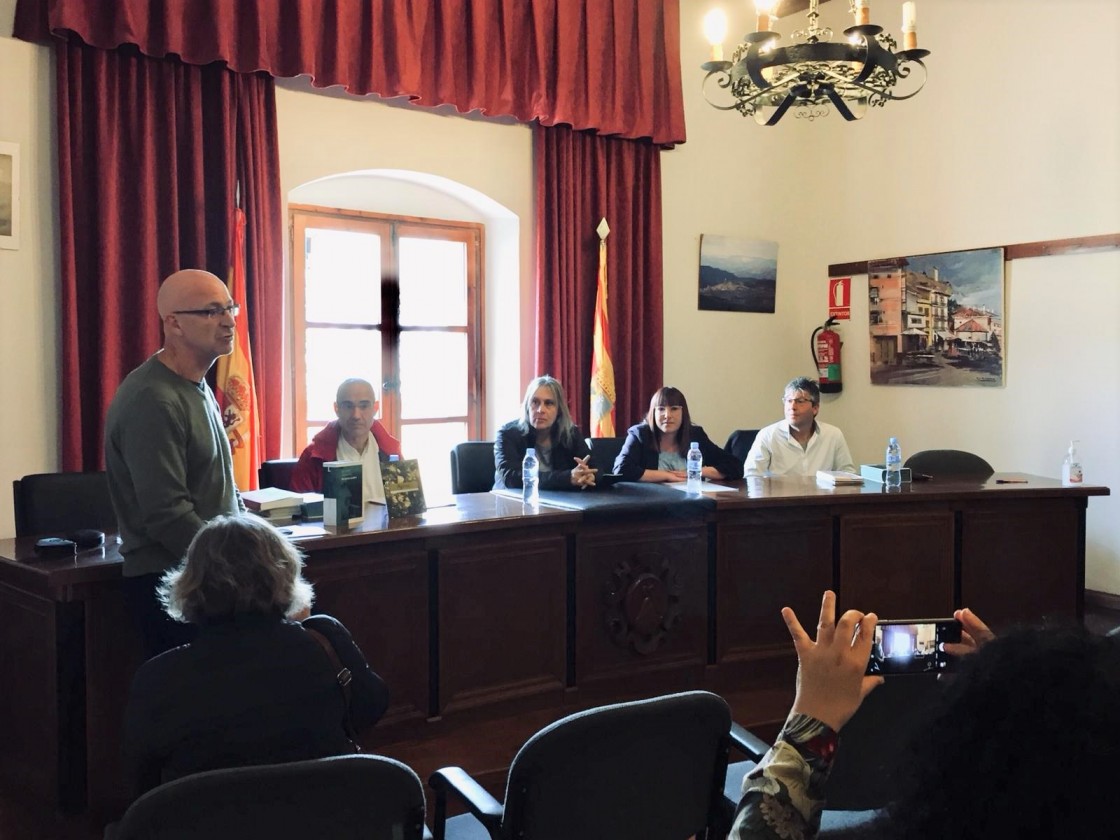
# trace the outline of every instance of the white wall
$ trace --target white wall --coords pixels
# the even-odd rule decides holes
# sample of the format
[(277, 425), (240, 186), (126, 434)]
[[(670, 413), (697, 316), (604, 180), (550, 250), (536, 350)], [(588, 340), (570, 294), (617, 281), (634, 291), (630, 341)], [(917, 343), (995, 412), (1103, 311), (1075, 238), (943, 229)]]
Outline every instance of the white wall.
[[(932, 50), (929, 83), (916, 98), (877, 109), (857, 124), (833, 115), (810, 124), (788, 116), (772, 129), (709, 107), (699, 93), (706, 48), (700, 24), (711, 0), (682, 0), (682, 59), (689, 142), (664, 158), (667, 380), (685, 384), (695, 416), (718, 434), (780, 419), (778, 400), (784, 381), (812, 370), (807, 338), (826, 315), (827, 265), (866, 259), (1120, 232), (1120, 62), (1117, 50), (1077, 47), (1089, 32), (1108, 42), (1120, 33), (1120, 4), (1112, 0), (1069, 0), (1056, 21), (1051, 4), (1013, 0), (943, 0), (919, 3), (919, 43)], [(821, 416), (845, 428), (856, 461), (880, 460), (887, 436), (899, 435), (905, 450), (947, 447), (979, 452), (997, 468), (1056, 476), (1069, 438), (1080, 437), (1088, 480), (1120, 489), (1120, 455), (1114, 430), (1120, 411), (1120, 253), (1094, 254), (1008, 262), (1006, 291), (1007, 373), (1005, 388), (872, 387), (869, 382), (866, 280), (853, 280), (852, 322), (843, 325), (845, 392), (825, 399)], [(776, 315), (697, 312), (695, 303), (697, 242), (702, 232), (775, 239), (780, 243)], [(1120, 497), (1089, 501), (1087, 587), (1120, 593)], [(897, 32), (901, 3), (873, 4), (873, 20)], [(839, 31), (846, 26), (846, 3), (830, 2), (821, 19)], [(725, 3), (734, 33), (754, 28), (740, 4)], [(700, 376), (716, 353), (721, 359), (719, 376)], [(804, 23), (803, 16), (781, 21), (783, 33)]]
[[(791, 117), (772, 129), (708, 107), (698, 91), (706, 49), (699, 22), (714, 0), (681, 0), (682, 60), (688, 142), (663, 156), (666, 380), (685, 388), (696, 416), (717, 438), (738, 427), (755, 427), (778, 418), (781, 385), (809, 369), (808, 333), (824, 319), (827, 265), (842, 262), (1120, 231), (1120, 69), (1116, 50), (1082, 46), (1090, 35), (1107, 46), (1120, 34), (1120, 4), (1112, 0), (1066, 0), (1059, 16), (1042, 0), (942, 0), (920, 4), (920, 43), (933, 51), (927, 88), (913, 100), (889, 105), (850, 125), (834, 115), (809, 125)], [(1055, 475), (1069, 437), (1080, 437), (1088, 479), (1120, 489), (1120, 458), (1113, 429), (1119, 414), (1120, 252), (1018, 261), (1007, 264), (1007, 385), (998, 389), (885, 388), (869, 385), (865, 285), (856, 280), (852, 323), (844, 325), (845, 391), (826, 401), (821, 415), (845, 428), (857, 460), (877, 458), (888, 434), (899, 435), (907, 451), (942, 446), (977, 450), (999, 468)], [(57, 346), (51, 74), (48, 50), (8, 39), (15, 0), (0, 0), (0, 138), (24, 145), (23, 249), (0, 253), (0, 277), (7, 305), (0, 309), (0, 392), (9, 397), (0, 408), (0, 480), (57, 467)], [(526, 127), (283, 89), (278, 92), (283, 194), (329, 174), (388, 168), (433, 173), (486, 194), (518, 216), (521, 335), (532, 321), (532, 179), (530, 134)], [(775, 315), (697, 312), (695, 291), (700, 234), (717, 233), (774, 239), (780, 243), (777, 311)], [(1088, 517), (1088, 587), (1120, 594), (1120, 500), (1091, 499)], [(876, 21), (897, 30), (900, 2), (882, 0), (872, 8)], [(751, 28), (744, 3), (724, 0), (735, 33)], [(825, 4), (825, 20), (841, 30), (846, 2)], [(10, 499), (0, 491), (0, 534), (11, 533)], [(491, 423), (511, 412), (521, 394), (502, 395)], [(521, 340), (521, 380), (530, 375), (532, 348)], [(788, 18), (779, 28), (787, 32), (802, 21)], [(503, 335), (507, 324), (487, 324)]]
[(0, 250), (0, 401), (0, 536), (14, 533), (10, 481), (29, 473), (56, 471), (59, 465), (58, 422), (59, 383), (58, 366), (57, 270), (56, 179), (53, 107), (53, 65), (47, 50), (10, 38), (15, 0), (0, 0), (0, 119), (0, 141), (19, 143), (21, 158), (20, 177), (22, 189), (21, 242), (19, 250)]

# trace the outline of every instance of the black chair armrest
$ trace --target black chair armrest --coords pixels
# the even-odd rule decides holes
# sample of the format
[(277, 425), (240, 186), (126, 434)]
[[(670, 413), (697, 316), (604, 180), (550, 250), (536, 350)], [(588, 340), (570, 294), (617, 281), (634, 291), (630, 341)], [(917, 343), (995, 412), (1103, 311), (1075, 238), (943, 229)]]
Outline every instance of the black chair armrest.
[(730, 733), (732, 747), (745, 755), (750, 760), (756, 763), (760, 762), (771, 746), (738, 723), (732, 723)]
[(452, 766), (439, 769), (433, 773), (428, 782), (436, 794), (434, 821), (435, 840), (443, 840), (445, 829), (447, 796), (449, 792), (456, 794), (465, 804), (469, 812), (477, 818), (491, 835), (495, 837), (503, 815), (503, 806), (462, 768)]

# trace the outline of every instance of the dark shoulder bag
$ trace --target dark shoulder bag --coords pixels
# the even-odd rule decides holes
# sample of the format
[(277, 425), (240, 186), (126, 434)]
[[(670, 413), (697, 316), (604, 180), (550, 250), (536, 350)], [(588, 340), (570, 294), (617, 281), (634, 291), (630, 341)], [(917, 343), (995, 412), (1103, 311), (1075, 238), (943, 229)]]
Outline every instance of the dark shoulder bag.
[(336, 671), (336, 679), (343, 701), (343, 714), (342, 723), (345, 734), (351, 743), (355, 752), (361, 752), (351, 718), (351, 688), (352, 676), (350, 670), (343, 665), (334, 647), (328, 638), (320, 632), (304, 626), (305, 630), (323, 649)]

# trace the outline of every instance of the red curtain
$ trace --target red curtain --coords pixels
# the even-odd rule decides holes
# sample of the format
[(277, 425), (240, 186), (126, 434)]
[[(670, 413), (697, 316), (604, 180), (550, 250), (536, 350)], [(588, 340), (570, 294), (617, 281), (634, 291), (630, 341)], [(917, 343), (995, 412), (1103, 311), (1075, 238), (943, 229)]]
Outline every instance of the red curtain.
[(598, 236), (595, 230), (603, 216), (609, 221), (608, 253), (610, 342), (616, 383), (616, 423), (620, 434), (646, 413), (651, 394), (662, 385), (663, 354), (662, 236), (660, 150), (650, 142), (598, 136), (592, 131), (574, 131), (566, 126), (544, 127), (534, 125), (534, 150), (537, 251), (537, 373), (551, 373), (564, 384), (572, 414), (583, 430), (589, 428), (589, 390), (598, 262)]
[(463, 112), (474, 110), (584, 129), (671, 145), (685, 140), (679, 49), (679, 0), (148, 0), (81, 2), (58, 0), (18, 0), (14, 36), (38, 42), (72, 33), (88, 44), (110, 50), (129, 43), (149, 57), (176, 56), (186, 63), (204, 65), (220, 60), (239, 73), (266, 71), (277, 78), (309, 74), (317, 86), (341, 85), (354, 94), (376, 93), (385, 97), (406, 95), (425, 105), (451, 104)]
[(263, 422), (267, 453), (279, 450), (281, 275), (282, 258), (278, 163), (271, 78), (236, 74), (220, 66), (198, 67), (146, 58), (129, 49), (109, 51), (64, 42), (57, 47), (62, 373), (62, 467), (65, 471), (102, 469), (104, 414), (121, 379), (162, 344), (155, 297), (162, 278), (182, 267), (203, 267), (224, 278), (228, 273), (235, 183), (242, 181), (242, 205), (252, 223), (247, 235), (251, 280), (247, 299), (262, 404), (277, 406)]

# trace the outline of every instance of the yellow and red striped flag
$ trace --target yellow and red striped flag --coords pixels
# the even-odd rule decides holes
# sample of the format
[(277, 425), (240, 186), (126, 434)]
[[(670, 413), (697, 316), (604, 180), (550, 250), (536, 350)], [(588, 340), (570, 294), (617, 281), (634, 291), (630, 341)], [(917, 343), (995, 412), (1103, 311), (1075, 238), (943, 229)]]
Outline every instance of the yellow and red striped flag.
[(216, 376), (217, 398), (222, 414), (223, 424), (231, 446), (235, 480), (239, 490), (244, 491), (257, 488), (261, 454), (259, 424), (246, 312), (246, 274), (244, 250), (246, 217), (240, 208), (235, 208), (232, 265), (228, 284), (230, 296), (241, 306), (241, 312), (236, 321), (236, 336), (232, 353), (227, 356), (219, 357)]
[(593, 348), (590, 390), (590, 437), (615, 437), (615, 378), (610, 353), (608, 303), (607, 264), (607, 253), (606, 238), (611, 230), (604, 217), (596, 229), (600, 239), (596, 305), (594, 315)]

